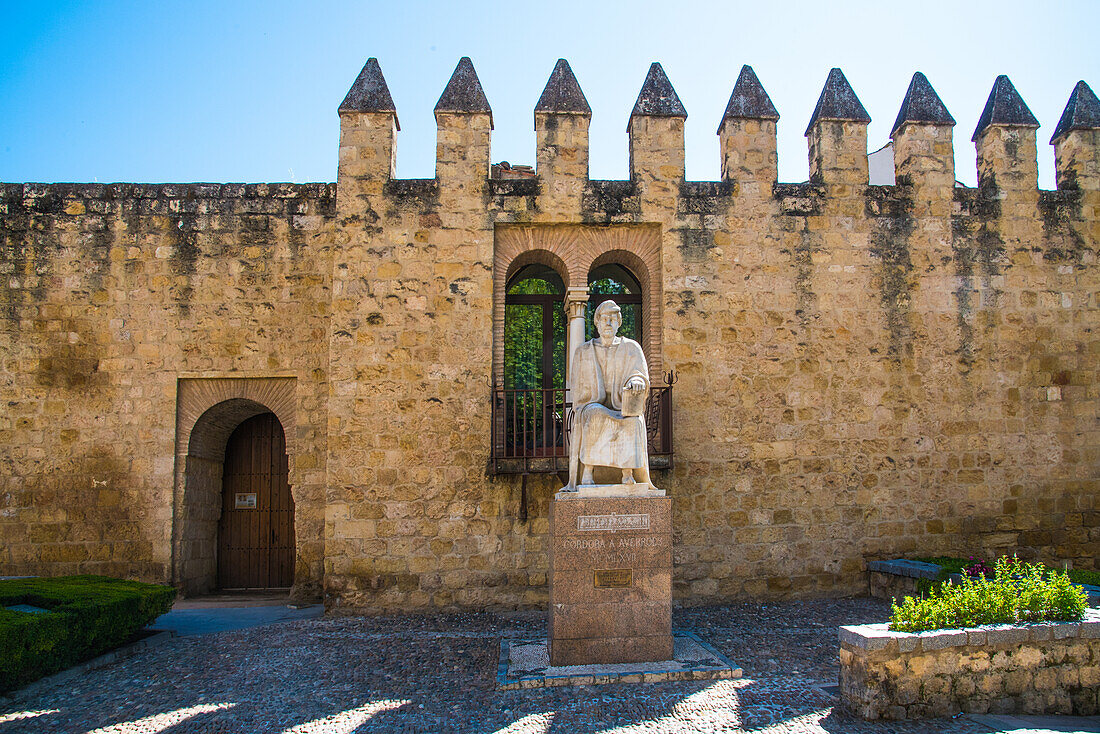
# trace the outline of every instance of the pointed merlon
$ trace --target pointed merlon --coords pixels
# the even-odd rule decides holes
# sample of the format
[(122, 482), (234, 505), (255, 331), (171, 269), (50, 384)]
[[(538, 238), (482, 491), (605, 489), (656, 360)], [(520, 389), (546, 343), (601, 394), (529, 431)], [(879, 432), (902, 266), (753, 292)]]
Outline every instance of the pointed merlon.
[(591, 115), (591, 109), (566, 59), (559, 59), (556, 64), (550, 77), (534, 110), (534, 112)]
[(751, 66), (743, 65), (722, 118), (722, 123), (731, 118), (765, 119), (777, 121), (780, 117), (770, 98), (764, 89)]
[(435, 112), (484, 113), (490, 115), (490, 123), (492, 127), (492, 112), (475, 70), (469, 57), (462, 57), (459, 62), (438, 102), (434, 108)]
[(1077, 83), (1058, 122), (1050, 143), (1054, 144), (1056, 139), (1072, 130), (1091, 129), (1100, 129), (1100, 101), (1088, 85), (1082, 80)]
[(916, 72), (913, 76), (896, 119), (890, 133), (891, 138), (906, 123), (919, 123), (954, 126), (956, 122), (922, 72)]
[(807, 137), (814, 125), (821, 120), (848, 121), (869, 123), (871, 119), (842, 72), (839, 68), (832, 68), (829, 74), (805, 133)]
[(650, 67), (647, 76), (630, 116), (632, 119), (636, 116), (687, 117), (687, 112), (671, 84), (660, 63), (654, 62)]
[(377, 60), (374, 56), (367, 60), (362, 70), (339, 107), (339, 113), (350, 112), (393, 113), (397, 129), (400, 130), (395, 107), (389, 90)]
[(1000, 125), (1022, 127), (1039, 128), (1039, 123), (1025, 103), (1006, 75), (999, 75), (996, 80), (981, 115), (977, 126), (972, 137), (972, 142), (976, 142), (981, 133), (991, 125)]

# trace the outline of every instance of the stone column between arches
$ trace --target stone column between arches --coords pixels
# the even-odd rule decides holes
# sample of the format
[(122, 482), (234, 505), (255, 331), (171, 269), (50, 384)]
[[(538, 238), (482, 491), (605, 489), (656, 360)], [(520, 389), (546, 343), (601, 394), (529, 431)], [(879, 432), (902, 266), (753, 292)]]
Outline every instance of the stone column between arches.
[[(259, 377), (255, 378), (179, 378), (177, 385), (177, 403), (172, 541), (172, 581), (184, 595), (206, 594), (215, 590), (217, 581), (217, 531), (221, 505), (222, 468), (228, 438), (244, 420), (269, 411), (277, 416), (284, 431), (290, 468), (289, 480), (295, 503), (296, 544), (302, 544), (297, 519), (301, 510), (295, 466), (296, 413), (295, 377)], [(301, 582), (296, 571), (295, 587)]]

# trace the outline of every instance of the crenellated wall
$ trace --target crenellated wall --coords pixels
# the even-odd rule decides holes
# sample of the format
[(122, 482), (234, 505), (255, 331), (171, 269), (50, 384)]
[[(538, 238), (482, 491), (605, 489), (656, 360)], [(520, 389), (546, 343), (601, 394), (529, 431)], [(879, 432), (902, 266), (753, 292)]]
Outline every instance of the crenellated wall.
[[(234, 199), (230, 187), (161, 189), (147, 202), (132, 188), (9, 187), (2, 218), (7, 273), (22, 273), (0, 293), (9, 304), (1, 398), (18, 406), (0, 425), (0, 444), (11, 448), (0, 504), (3, 573), (90, 569), (92, 548), (120, 573), (168, 578), (170, 546), (172, 488), (180, 486), (175, 402), (180, 378), (294, 378), (298, 405), (291, 481), (305, 513), (296, 519), (300, 586), (322, 582), (330, 608), (363, 610), (546, 604), (547, 503), (559, 480), (531, 475), (523, 519), (520, 476), (489, 476), (489, 397), (501, 351), (503, 282), (520, 261), (558, 267), (571, 300), (585, 297), (585, 273), (595, 263), (618, 262), (642, 277), (652, 373), (674, 372), (675, 468), (654, 479), (673, 496), (674, 594), (682, 604), (746, 597), (861, 593), (868, 560), (904, 555), (1017, 553), (1092, 569), (1099, 546), (1100, 437), (1096, 386), (1100, 132), (1072, 114), (1055, 135), (1059, 190), (1037, 190), (1035, 120), (1005, 77), (999, 78), (975, 136), (980, 186), (955, 186), (952, 119), (922, 74), (915, 76), (892, 132), (898, 186), (867, 185), (867, 114), (839, 70), (831, 72), (808, 129), (809, 183), (776, 183), (776, 111), (750, 68), (742, 72), (719, 129), (723, 181), (684, 181), (685, 110), (659, 64), (651, 68), (627, 127), (632, 177), (626, 181), (588, 180), (588, 105), (567, 63), (559, 62), (534, 113), (536, 178), (490, 179), (491, 110), (468, 58), (461, 61), (437, 106), (437, 171), (434, 180), (394, 179), (398, 117), (377, 63), (372, 58), (340, 107), (341, 135), (337, 185), (271, 188)], [(116, 501), (88, 481), (103, 445), (126, 461), (105, 474), (120, 490)], [(121, 507), (142, 509), (132, 552), (108, 541)], [(43, 386), (41, 372), (81, 375)], [(199, 206), (187, 221), (173, 207)]]

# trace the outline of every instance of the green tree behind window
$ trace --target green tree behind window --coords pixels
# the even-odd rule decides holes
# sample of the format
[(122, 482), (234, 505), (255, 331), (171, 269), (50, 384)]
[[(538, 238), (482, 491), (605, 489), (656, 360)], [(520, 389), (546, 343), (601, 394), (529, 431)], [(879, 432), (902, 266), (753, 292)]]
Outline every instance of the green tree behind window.
[[(623, 321), (618, 333), (621, 336), (641, 342), (640, 331), (640, 304), (615, 302), (621, 307)], [(623, 295), (628, 293), (627, 285), (610, 278), (601, 278), (592, 282), (589, 287), (590, 295)], [(597, 335), (594, 326), (593, 319), (598, 299), (592, 298), (586, 307), (585, 320), (585, 336), (586, 340), (593, 338)]]
[[(536, 389), (546, 387), (565, 388), (565, 344), (566, 322), (563, 303), (560, 299), (548, 300), (544, 304), (505, 304), (505, 335), (504, 376), (506, 389)], [(507, 289), (509, 295), (560, 295), (554, 284), (540, 278), (526, 278), (515, 283)], [(551, 339), (553, 373), (549, 385), (545, 384), (543, 369), (543, 356), (544, 344), (547, 338)], [(552, 334), (543, 335), (543, 308), (552, 308)]]

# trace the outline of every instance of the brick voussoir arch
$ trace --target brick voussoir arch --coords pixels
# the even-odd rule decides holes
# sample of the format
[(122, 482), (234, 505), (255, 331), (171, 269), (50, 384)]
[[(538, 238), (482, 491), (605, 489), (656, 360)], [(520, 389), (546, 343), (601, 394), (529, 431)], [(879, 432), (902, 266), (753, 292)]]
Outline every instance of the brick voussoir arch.
[[(176, 455), (181, 456), (191, 452), (192, 448), (202, 451), (209, 439), (205, 436), (192, 437), (196, 427), (213, 427), (239, 412), (241, 416), (234, 426), (263, 410), (248, 414), (248, 409), (236, 401), (252, 402), (275, 414), (282, 425), (286, 435), (287, 453), (293, 455), (296, 435), (295, 400), (295, 377), (260, 377), (256, 378), (179, 378), (177, 391)], [(206, 414), (224, 403), (225, 417), (216, 413)], [(224, 441), (221, 448), (224, 452)]]
[(558, 272), (567, 288), (587, 287), (588, 274), (592, 268), (609, 263), (621, 264), (635, 274), (642, 288), (646, 322), (643, 346), (649, 363), (651, 378), (657, 384), (663, 370), (662, 344), (663, 308), (660, 225), (654, 224), (593, 225), (557, 224), (541, 225), (501, 224), (496, 226), (494, 244), (493, 331), (493, 374), (498, 385), (503, 383), (505, 294), (508, 279), (526, 265), (536, 263), (546, 265)]

